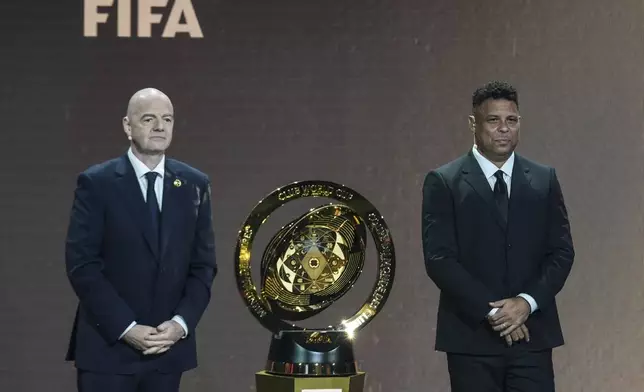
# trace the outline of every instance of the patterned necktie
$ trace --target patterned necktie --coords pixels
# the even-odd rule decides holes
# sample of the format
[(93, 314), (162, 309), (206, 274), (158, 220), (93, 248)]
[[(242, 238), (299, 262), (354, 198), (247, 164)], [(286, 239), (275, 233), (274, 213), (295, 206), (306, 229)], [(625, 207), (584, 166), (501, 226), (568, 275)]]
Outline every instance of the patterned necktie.
[(508, 208), (509, 203), (507, 186), (503, 176), (503, 171), (499, 170), (493, 175), (496, 177), (496, 182), (494, 188), (494, 196), (496, 203), (499, 212), (503, 218), (503, 219), (507, 224)]

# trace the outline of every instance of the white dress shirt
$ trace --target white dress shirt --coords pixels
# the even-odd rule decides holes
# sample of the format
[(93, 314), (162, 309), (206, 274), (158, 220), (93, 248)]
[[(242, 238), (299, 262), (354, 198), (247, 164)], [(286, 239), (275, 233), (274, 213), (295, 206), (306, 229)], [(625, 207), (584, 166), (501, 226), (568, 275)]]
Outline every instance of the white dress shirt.
[[(508, 199), (510, 198), (511, 190), (511, 178), (515, 160), (515, 154), (513, 152), (508, 160), (499, 168), (480, 153), (475, 145), (472, 150), (474, 156), (478, 163), (492, 190), (493, 190), (497, 180), (494, 174), (500, 169), (503, 173), (503, 177), (506, 183), (508, 192)], [(533, 297), (525, 293), (522, 293), (517, 296), (524, 298), (529, 304), (532, 313), (538, 309), (538, 306)], [(491, 316), (497, 312), (498, 308), (494, 308), (487, 314)]]
[[(147, 201), (147, 194), (148, 182), (145, 176), (148, 172), (155, 172), (159, 175), (155, 178), (154, 188), (160, 212), (162, 209), (163, 194), (165, 169), (165, 154), (162, 158), (158, 165), (152, 170), (151, 170), (142, 162), (136, 157), (130, 148), (127, 153), (127, 155), (131, 163), (140, 186), (144, 201)], [(176, 315), (171, 319), (180, 324), (184, 331), (184, 339), (188, 334), (188, 329), (184, 319), (180, 315)], [(121, 338), (133, 327), (137, 324), (134, 320), (126, 329), (119, 338)]]

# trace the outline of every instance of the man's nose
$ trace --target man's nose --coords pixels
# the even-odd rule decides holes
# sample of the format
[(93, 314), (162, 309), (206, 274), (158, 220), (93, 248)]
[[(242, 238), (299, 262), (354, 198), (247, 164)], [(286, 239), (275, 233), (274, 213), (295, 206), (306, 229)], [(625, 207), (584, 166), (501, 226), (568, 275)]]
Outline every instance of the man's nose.
[(165, 126), (163, 121), (157, 121), (154, 128), (154, 131), (158, 132), (162, 132), (165, 131)]

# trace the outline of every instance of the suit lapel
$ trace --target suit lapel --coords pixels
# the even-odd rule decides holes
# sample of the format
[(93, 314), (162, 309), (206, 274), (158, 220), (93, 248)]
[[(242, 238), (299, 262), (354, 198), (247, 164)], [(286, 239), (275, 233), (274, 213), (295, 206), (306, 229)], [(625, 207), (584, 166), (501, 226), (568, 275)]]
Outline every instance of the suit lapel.
[(160, 257), (163, 258), (170, 240), (171, 235), (176, 226), (179, 221), (181, 208), (181, 201), (182, 195), (185, 190), (187, 185), (174, 166), (171, 161), (166, 159), (166, 165), (164, 179), (164, 187), (163, 202), (161, 218), (161, 250)]
[(481, 169), (472, 152), (470, 151), (462, 167), (462, 172), (465, 180), (485, 202), (495, 220), (501, 229), (505, 231), (507, 224), (499, 212), (496, 205), (493, 192), (487, 179)]
[(509, 202), (508, 221), (517, 216), (517, 213), (521, 211), (522, 207), (521, 205), (532, 188), (531, 185), (532, 176), (529, 168), (522, 163), (520, 156), (516, 155), (512, 176), (511, 196)]
[(124, 198), (124, 203), (130, 212), (134, 222), (138, 225), (152, 253), (158, 258), (158, 249), (157, 242), (150, 226), (149, 218), (146, 213), (147, 209), (140, 185), (133, 168), (126, 154), (124, 155), (118, 165), (116, 170), (117, 182), (117, 186)]

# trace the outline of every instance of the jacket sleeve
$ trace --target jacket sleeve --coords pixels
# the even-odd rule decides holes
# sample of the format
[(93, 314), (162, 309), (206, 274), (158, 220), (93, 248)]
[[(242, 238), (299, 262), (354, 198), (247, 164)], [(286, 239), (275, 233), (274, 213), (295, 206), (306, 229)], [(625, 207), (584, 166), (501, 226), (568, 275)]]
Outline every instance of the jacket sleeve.
[(540, 310), (554, 303), (556, 294), (562, 289), (571, 270), (575, 254), (572, 239), (566, 206), (565, 205), (562, 191), (554, 169), (550, 170), (550, 189), (548, 199), (548, 231), (546, 247), (543, 261), (537, 275), (525, 286), (524, 292), (533, 297)]
[(211, 190), (209, 181), (206, 179), (205, 183), (200, 192), (200, 201), (188, 276), (185, 285), (183, 295), (174, 313), (180, 315), (186, 323), (189, 331), (194, 331), (210, 300), (212, 283), (217, 273), (217, 269), (215, 257), (215, 245), (211, 205)]
[(119, 295), (112, 285), (103, 274), (103, 261), (101, 251), (104, 223), (104, 214), (105, 208), (99, 192), (89, 175), (82, 173), (78, 178), (69, 223), (65, 249), (66, 269), (68, 278), (80, 302), (81, 307), (88, 313), (97, 329), (108, 342), (115, 343), (126, 329), (135, 319), (135, 314)]
[(492, 293), (485, 285), (470, 274), (459, 262), (459, 251), (456, 238), (455, 217), (454, 207), (450, 190), (439, 172), (430, 172), (425, 179), (423, 188), (422, 211), (422, 240), (425, 266), (428, 275), (441, 291), (445, 295), (455, 304), (460, 314), (472, 324), (482, 323), (491, 309), (488, 303), (499, 299), (494, 297)]

